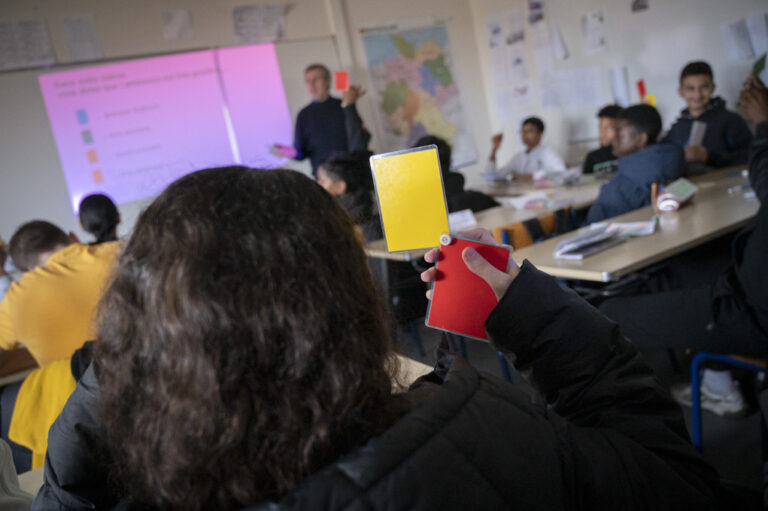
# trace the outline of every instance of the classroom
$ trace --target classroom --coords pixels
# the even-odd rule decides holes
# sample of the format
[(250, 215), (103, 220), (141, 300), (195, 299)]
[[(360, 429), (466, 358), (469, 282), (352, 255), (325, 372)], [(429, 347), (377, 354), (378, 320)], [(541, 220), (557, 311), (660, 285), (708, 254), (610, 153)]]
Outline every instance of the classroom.
[(764, 470), (768, 441), (768, 273), (764, 269), (768, 244), (768, 6), (764, 0), (393, 0), (198, 0), (126, 2), (7, 0), (0, 5), (0, 412), (0, 509), (689, 509), (761, 509), (768, 500)]

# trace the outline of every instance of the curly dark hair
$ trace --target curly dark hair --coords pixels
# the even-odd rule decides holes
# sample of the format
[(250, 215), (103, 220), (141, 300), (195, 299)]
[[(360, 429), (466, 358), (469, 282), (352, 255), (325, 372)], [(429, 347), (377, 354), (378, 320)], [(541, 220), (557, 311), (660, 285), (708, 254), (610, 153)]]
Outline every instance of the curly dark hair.
[(315, 182), (296, 172), (229, 167), (196, 172), (174, 182), (141, 214), (121, 256), (112, 281), (100, 305), (99, 333), (93, 358), (100, 383), (100, 412), (115, 463), (115, 479), (137, 502), (157, 508), (195, 510), (230, 509), (280, 497), (306, 477), (387, 428), (403, 410), (403, 401), (391, 393), (396, 368), (390, 320), (378, 295), (350, 219), (340, 205)]

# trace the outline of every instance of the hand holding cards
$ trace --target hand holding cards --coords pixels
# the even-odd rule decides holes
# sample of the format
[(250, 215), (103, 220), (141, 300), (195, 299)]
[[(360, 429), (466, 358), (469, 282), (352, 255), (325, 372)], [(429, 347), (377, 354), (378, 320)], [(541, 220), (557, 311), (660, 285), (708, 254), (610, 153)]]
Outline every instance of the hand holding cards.
[(511, 247), (496, 244), (490, 234), (482, 229), (475, 230), (466, 237), (450, 235), (447, 208), (437, 148), (433, 145), (409, 150), (373, 156), (370, 160), (382, 225), (388, 251), (405, 251), (442, 246), (438, 256), (438, 250), (430, 251), (424, 258), (429, 262), (439, 262), (435, 267), (422, 274), (422, 280), (435, 283), (426, 322), (428, 326), (486, 340), (484, 322), (513, 278), (505, 272), (510, 261)]

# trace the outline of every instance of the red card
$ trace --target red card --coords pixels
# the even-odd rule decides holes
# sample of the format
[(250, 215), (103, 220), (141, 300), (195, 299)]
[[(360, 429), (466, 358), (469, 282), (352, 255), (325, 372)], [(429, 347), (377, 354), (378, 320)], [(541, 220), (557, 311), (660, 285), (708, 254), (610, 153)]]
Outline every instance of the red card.
[(348, 71), (336, 71), (335, 74), (335, 90), (340, 91), (345, 91), (349, 89), (349, 75)]
[(642, 79), (637, 81), (637, 85), (639, 97), (641, 102), (642, 102), (646, 95), (646, 90), (644, 82)]
[(436, 265), (438, 276), (433, 288), (433, 297), (430, 303), (425, 324), (431, 327), (478, 339), (487, 340), (487, 335), (484, 326), (485, 321), (497, 303), (497, 298), (487, 283), (468, 269), (463, 260), (461, 254), (466, 247), (472, 247), (494, 266), (502, 271), (506, 271), (510, 254), (510, 247), (453, 237), (451, 243), (440, 247), (441, 257)]

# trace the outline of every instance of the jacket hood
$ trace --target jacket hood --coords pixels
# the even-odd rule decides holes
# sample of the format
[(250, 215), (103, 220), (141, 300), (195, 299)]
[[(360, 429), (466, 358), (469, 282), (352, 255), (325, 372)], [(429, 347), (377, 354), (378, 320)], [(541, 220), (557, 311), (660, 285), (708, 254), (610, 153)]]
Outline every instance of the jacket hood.
[[(707, 113), (726, 109), (726, 101), (722, 98), (718, 96), (711, 98), (710, 102), (709, 102), (703, 115)], [(692, 119), (689, 108), (686, 108), (681, 111), (681, 118)]]
[(682, 148), (674, 144), (664, 143), (657, 143), (619, 159), (618, 168), (621, 175), (640, 186), (645, 186), (660, 180), (666, 181), (679, 178), (684, 173), (685, 160)]

